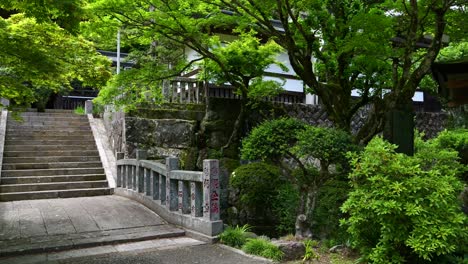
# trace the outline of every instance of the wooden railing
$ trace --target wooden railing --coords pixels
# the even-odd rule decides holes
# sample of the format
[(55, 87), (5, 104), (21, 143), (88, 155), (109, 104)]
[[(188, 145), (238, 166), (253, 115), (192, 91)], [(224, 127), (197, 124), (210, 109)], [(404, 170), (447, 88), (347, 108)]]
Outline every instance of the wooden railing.
[[(216, 85), (203, 82), (193, 78), (182, 77), (178, 77), (166, 82), (163, 86), (163, 93), (165, 97), (169, 102), (186, 103), (204, 103), (205, 101), (206, 93), (210, 97), (215, 98), (240, 99), (240, 96), (235, 92), (235, 88), (233, 86), (225, 85)], [(305, 94), (301, 92), (296, 92), (284, 91), (284, 92), (274, 97), (265, 97), (264, 100), (268, 101), (284, 103), (305, 103)]]
[(177, 158), (166, 158), (165, 164), (157, 161), (146, 160), (146, 151), (137, 150), (137, 159), (122, 159), (122, 154), (118, 152), (117, 169), (117, 179), (115, 193), (136, 199), (155, 211), (168, 222), (199, 232), (208, 236), (216, 236), (221, 232), (223, 226), (220, 217), (220, 211), (219, 160), (203, 160), (203, 172), (179, 170), (179, 162)]

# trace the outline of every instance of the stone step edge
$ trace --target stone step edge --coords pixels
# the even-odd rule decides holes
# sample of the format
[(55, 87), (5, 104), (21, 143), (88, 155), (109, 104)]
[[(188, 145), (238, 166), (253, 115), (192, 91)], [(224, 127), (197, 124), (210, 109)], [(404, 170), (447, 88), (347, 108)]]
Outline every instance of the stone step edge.
[(60, 251), (72, 249), (85, 248), (107, 245), (141, 241), (157, 239), (172, 238), (185, 236), (185, 231), (178, 228), (173, 228), (177, 230), (170, 230), (165, 232), (157, 231), (142, 231), (133, 233), (121, 234), (113, 234), (105, 236), (105, 235), (100, 234), (105, 231), (98, 231), (99, 235), (92, 237), (88, 237), (73, 239), (60, 240), (56, 237), (51, 239), (50, 241), (43, 241), (36, 243), (32, 243), (24, 245), (17, 245), (9, 247), (2, 247), (0, 250), (0, 257), (13, 256), (38, 253), (43, 253), (55, 251)]
[[(27, 172), (42, 171), (59, 170), (76, 170), (93, 169), (103, 169), (103, 167), (92, 167), (90, 168), (61, 168), (43, 169), (30, 169), (12, 170), (2, 170), (2, 173), (15, 172)], [(45, 176), (47, 175), (43, 175), (41, 176)], [(32, 175), (30, 176), (35, 176), (33, 175)]]
[[(41, 159), (46, 159), (63, 158), (101, 158), (97, 155), (93, 156), (70, 156), (66, 155), (68, 156), (52, 156), (34, 157), (4, 157), (4, 161), (6, 159), (18, 159), (16, 158), (25, 159), (36, 159), (34, 158)], [(18, 163), (8, 163), (11, 164), (20, 164)], [(79, 162), (78, 160), (77, 162)], [(22, 164), (24, 164), (23, 162)]]
[(78, 177), (92, 177), (103, 176), (105, 179), (106, 175), (104, 173), (102, 174), (86, 174), (68, 175), (61, 175), (43, 176), (28, 176), (10, 177), (2, 177), (1, 180), (16, 179), (29, 179), (27, 178), (34, 179), (43, 179), (63, 177), (71, 177), (69, 178)]
[[(84, 161), (68, 162), (63, 162), (57, 161), (59, 162), (44, 162), (26, 163), (3, 163), (2, 166), (18, 166), (37, 165), (46, 165), (44, 164), (51, 165), (62, 164), (66, 165), (71, 164), (90, 164), (101, 163), (102, 165), (101, 161)], [(60, 169), (58, 168), (50, 168), (53, 169)], [(82, 168), (86, 168), (88, 167), (84, 167)], [(68, 167), (63, 167), (66, 168)], [(78, 167), (81, 168), (83, 167)]]
[[(107, 183), (107, 180), (94, 180), (92, 181), (75, 181), (57, 182), (53, 182), (37, 183), (9, 184), (0, 184), (0, 187), (24, 187), (34, 185), (40, 186), (51, 185), (58, 185), (70, 183), (91, 183), (89, 182), (98, 183)], [(64, 189), (52, 189), (46, 191), (51, 191), (55, 190), (59, 191)], [(29, 191), (32, 192), (37, 192), (35, 191)], [(2, 193), (6, 193), (8, 192), (4, 192)], [(65, 189), (68, 190), (70, 189)]]
[[(107, 187), (100, 187), (98, 188), (82, 188), (76, 189), (56, 190), (52, 190), (34, 191), (20, 192), (16, 192), (0, 193), (0, 202), (4, 202), (6, 200), (3, 200), (2, 196), (6, 196), (23, 195), (25, 196), (29, 194), (40, 195), (40, 194), (57, 193), (57, 197), (49, 198), (51, 197), (41, 198), (36, 198), (33, 200), (42, 199), (51, 199), (70, 198), (70, 196), (65, 196), (61, 196), (60, 193), (66, 194), (66, 193), (93, 191), (109, 191), (109, 193), (96, 195), (97, 194), (82, 196), (71, 196), (72, 197), (87, 197), (92, 196), (107, 195), (112, 194), (113, 190), (113, 188)], [(9, 201), (30, 200), (32, 199), (16, 199), (14, 200), (7, 200)]]

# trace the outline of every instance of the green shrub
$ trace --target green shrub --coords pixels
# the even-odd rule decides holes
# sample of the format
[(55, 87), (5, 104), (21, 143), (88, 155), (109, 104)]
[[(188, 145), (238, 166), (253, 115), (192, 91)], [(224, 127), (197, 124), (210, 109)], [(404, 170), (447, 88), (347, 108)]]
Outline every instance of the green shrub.
[(257, 160), (259, 159), (264, 161), (282, 157), (288, 150), (289, 152), (291, 147), (297, 140), (297, 132), (305, 129), (306, 124), (296, 119), (290, 118), (283, 118), (279, 119), (266, 121), (252, 130), (248, 137), (244, 138), (241, 151), (242, 159), (251, 160)]
[(221, 242), (232, 247), (240, 248), (246, 243), (247, 239), (246, 233), (249, 232), (250, 228), (248, 225), (245, 225), (241, 227), (238, 226), (234, 227), (227, 227), (219, 236)]
[(337, 176), (329, 180), (320, 188), (317, 199), (317, 205), (314, 212), (314, 217), (313, 234), (323, 239), (333, 239), (335, 244), (344, 244), (348, 239), (348, 235), (345, 228), (340, 225), (340, 219), (344, 218), (345, 214), (339, 209), (348, 198), (348, 194), (351, 189), (347, 180), (342, 178), (346, 177), (340, 175), (341, 177)]
[(351, 162), (354, 169), (350, 175), (352, 190), (347, 201), (342, 205), (342, 210), (351, 216), (344, 222), (351, 237), (352, 245), (360, 250), (364, 259), (372, 263), (420, 263), (433, 260), (456, 251), (458, 245), (466, 242), (468, 221), (466, 216), (461, 212), (457, 196), (463, 187), (456, 175), (461, 171), (456, 167), (452, 169), (457, 153), (453, 151), (442, 149), (438, 149), (430, 142), (418, 142), (418, 151), (414, 157), (404, 155), (395, 152), (395, 146), (378, 137), (371, 141), (360, 155), (351, 155)]
[(296, 187), (289, 183), (285, 183), (278, 188), (278, 192), (272, 203), (273, 212), (275, 217), (278, 221), (276, 225), (276, 229), (280, 234), (284, 234), (293, 233), (295, 229), (295, 224), (297, 212), (296, 212), (299, 205), (299, 200), (300, 196), (299, 192)]
[(280, 175), (280, 171), (277, 167), (261, 162), (259, 163), (253, 163), (240, 166), (231, 174), (230, 181), (231, 186), (239, 191), (239, 204), (236, 205), (251, 212), (260, 218), (263, 217), (271, 217), (272, 204), (278, 192), (278, 188), (286, 182)]
[(457, 151), (462, 163), (464, 164), (468, 164), (468, 129), (458, 129), (454, 130), (445, 130), (440, 133), (435, 140), (440, 148), (449, 148), (453, 149)]
[(74, 113), (80, 115), (85, 115), (85, 111), (84, 107), (80, 106), (78, 106), (74, 109)]
[(281, 260), (284, 254), (278, 247), (267, 240), (262, 238), (256, 238), (254, 239), (249, 239), (242, 248), (243, 251), (249, 254), (260, 256), (274, 260), (278, 261)]

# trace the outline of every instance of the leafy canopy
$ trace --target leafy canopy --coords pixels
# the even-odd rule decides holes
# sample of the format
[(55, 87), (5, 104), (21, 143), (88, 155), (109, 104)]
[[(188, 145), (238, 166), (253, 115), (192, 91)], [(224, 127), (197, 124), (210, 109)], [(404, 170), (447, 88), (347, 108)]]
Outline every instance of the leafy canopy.
[(11, 100), (13, 105), (26, 105), (37, 100), (41, 94), (46, 94), (50, 91), (58, 92), (71, 88), (70, 83), (74, 80), (81, 80), (84, 85), (98, 87), (104, 85), (110, 76), (108, 60), (96, 52), (93, 44), (79, 36), (75, 36), (53, 23), (38, 23), (35, 18), (28, 17), (23, 14), (15, 14), (6, 19), (0, 17), (0, 97)]

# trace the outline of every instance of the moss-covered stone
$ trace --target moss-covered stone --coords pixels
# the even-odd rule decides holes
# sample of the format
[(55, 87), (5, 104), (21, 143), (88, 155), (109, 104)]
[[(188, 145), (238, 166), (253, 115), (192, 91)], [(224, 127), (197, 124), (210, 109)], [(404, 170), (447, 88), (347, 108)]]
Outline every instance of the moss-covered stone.
[(194, 147), (182, 151), (179, 157), (181, 168), (181, 169), (188, 170), (197, 170), (198, 148)]
[(204, 111), (185, 110), (171, 109), (159, 109), (137, 108), (139, 109), (132, 110), (128, 112), (128, 117), (135, 117), (151, 119), (179, 119), (190, 120), (201, 121), (205, 115)]

